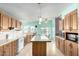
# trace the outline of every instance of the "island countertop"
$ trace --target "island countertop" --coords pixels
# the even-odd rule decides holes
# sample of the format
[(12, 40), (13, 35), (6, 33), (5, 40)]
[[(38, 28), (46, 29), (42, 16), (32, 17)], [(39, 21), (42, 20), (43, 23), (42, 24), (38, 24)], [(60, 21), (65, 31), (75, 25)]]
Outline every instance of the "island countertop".
[(35, 41), (41, 42), (39, 41), (47, 42), (51, 42), (51, 41), (48, 37), (44, 36), (34, 36), (31, 40), (31, 42), (37, 42)]

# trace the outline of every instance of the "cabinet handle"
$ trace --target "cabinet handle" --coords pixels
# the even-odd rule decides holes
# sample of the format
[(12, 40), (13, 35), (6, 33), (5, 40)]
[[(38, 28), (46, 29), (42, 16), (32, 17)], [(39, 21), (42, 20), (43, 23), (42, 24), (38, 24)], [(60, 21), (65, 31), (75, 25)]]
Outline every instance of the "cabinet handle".
[(72, 43), (69, 44), (70, 48), (74, 47), (73, 46)]
[(70, 32), (72, 29), (72, 27), (70, 27)]
[(69, 46), (70, 46), (70, 56), (72, 56), (72, 50), (73, 46), (71, 42)]

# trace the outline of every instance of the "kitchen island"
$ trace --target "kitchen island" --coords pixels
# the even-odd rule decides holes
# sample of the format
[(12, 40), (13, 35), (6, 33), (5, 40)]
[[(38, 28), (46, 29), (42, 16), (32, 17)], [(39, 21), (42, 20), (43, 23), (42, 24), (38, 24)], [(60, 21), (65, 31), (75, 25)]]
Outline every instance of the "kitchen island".
[(47, 42), (51, 42), (51, 40), (49, 40), (46, 36), (42, 36), (38, 37), (39, 36), (34, 36), (31, 41), (32, 43), (32, 55), (35, 56), (46, 56), (47, 46)]

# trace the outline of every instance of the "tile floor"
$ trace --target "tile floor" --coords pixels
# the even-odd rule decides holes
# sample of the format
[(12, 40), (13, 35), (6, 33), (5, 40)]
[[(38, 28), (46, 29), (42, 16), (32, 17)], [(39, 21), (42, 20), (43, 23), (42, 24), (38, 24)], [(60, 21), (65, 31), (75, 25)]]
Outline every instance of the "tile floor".
[[(47, 42), (47, 56), (64, 56), (56, 47), (54, 43), (53, 42), (49, 42), (48, 44)], [(22, 52), (18, 52), (20, 53), (16, 56), (32, 56), (32, 43), (29, 43), (24, 47), (25, 48), (20, 51)]]

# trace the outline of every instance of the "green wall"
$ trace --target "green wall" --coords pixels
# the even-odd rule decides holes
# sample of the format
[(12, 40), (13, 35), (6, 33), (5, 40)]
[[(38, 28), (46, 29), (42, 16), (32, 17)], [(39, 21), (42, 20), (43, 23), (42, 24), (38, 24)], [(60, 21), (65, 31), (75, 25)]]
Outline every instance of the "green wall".
[(79, 4), (75, 3), (72, 3), (71, 5), (66, 8), (60, 13), (62, 17), (62, 19), (63, 19), (65, 15), (76, 9), (78, 9), (79, 5)]
[[(47, 23), (43, 22), (42, 22), (40, 25), (38, 20), (34, 21), (27, 22), (24, 26), (25, 27), (29, 26), (28, 27), (34, 26), (34, 28), (36, 24), (37, 26), (37, 30), (38, 34), (42, 35), (41, 34), (43, 33), (43, 29), (42, 31), (41, 28), (46, 27), (48, 27), (49, 31), (49, 38), (53, 40), (52, 38), (56, 37), (55, 36), (55, 20), (52, 18), (48, 20)], [(26, 29), (25, 30), (26, 32)], [(54, 31), (54, 32), (53, 33), (53, 31)]]

